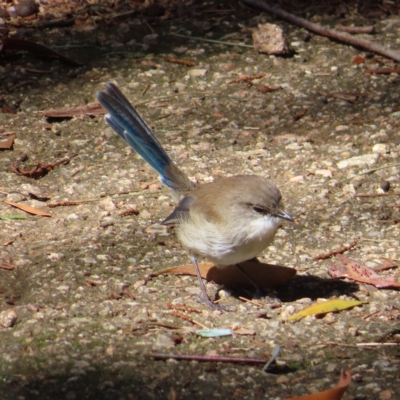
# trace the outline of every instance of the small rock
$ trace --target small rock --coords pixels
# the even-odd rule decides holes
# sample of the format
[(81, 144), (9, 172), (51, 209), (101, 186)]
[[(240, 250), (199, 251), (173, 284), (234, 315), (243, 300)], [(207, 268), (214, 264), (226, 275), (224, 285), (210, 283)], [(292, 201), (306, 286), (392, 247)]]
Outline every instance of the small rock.
[(321, 175), (328, 178), (332, 178), (332, 171), (331, 171), (327, 169), (318, 169), (315, 171), (315, 175)]
[(192, 77), (203, 77), (207, 74), (208, 70), (206, 69), (192, 69), (187, 73)]
[(34, 1), (30, 0), (26, 0), (21, 2), (15, 6), (16, 11), (19, 17), (27, 17), (36, 13), (38, 9), (37, 10), (37, 6)]
[(61, 285), (56, 288), (59, 291), (64, 292), (68, 292), (70, 289), (71, 288), (67, 285)]
[(390, 188), (390, 182), (386, 180), (382, 180), (380, 184), (380, 188), (381, 188), (383, 192), (388, 192)]
[(143, 41), (144, 44), (150, 45), (157, 44), (158, 42), (159, 35), (155, 33), (153, 34), (151, 34), (144, 36)]
[(353, 157), (348, 159), (339, 161), (337, 165), (339, 169), (343, 169), (354, 166), (364, 167), (368, 167), (373, 166), (377, 162), (379, 158), (379, 154), (375, 153), (371, 153), (373, 154), (367, 154), (360, 156)]
[(304, 177), (303, 175), (299, 175), (299, 176), (292, 177), (290, 180), (290, 182), (296, 183), (300, 182), (304, 182)]
[(99, 206), (103, 209), (107, 211), (112, 211), (116, 209), (116, 206), (113, 200), (114, 199), (108, 198), (105, 199), (99, 202)]
[(375, 153), (382, 154), (386, 154), (390, 153), (390, 146), (387, 144), (375, 144), (372, 149), (373, 152)]
[(47, 259), (51, 260), (52, 261), (58, 261), (64, 257), (64, 254), (62, 253), (51, 253), (47, 255)]
[(30, 303), (30, 305), (29, 303), (26, 307), (28, 311), (33, 312), (35, 313), (39, 311), (39, 306)]
[(2, 327), (9, 328), (14, 326), (16, 321), (17, 321), (17, 313), (12, 309), (7, 309), (9, 310), (2, 311), (0, 314), (0, 324)]
[(159, 334), (156, 339), (156, 341), (153, 348), (155, 350), (162, 350), (169, 349), (175, 346), (175, 344), (173, 340), (168, 336), (163, 334)]
[(289, 53), (289, 48), (285, 37), (282, 28), (274, 24), (259, 24), (257, 29), (252, 34), (254, 46), (254, 49), (259, 52), (269, 54), (278, 54), (280, 55)]
[(156, 223), (156, 224), (151, 225), (145, 229), (145, 232), (149, 234), (159, 234), (163, 235), (167, 233), (167, 226)]

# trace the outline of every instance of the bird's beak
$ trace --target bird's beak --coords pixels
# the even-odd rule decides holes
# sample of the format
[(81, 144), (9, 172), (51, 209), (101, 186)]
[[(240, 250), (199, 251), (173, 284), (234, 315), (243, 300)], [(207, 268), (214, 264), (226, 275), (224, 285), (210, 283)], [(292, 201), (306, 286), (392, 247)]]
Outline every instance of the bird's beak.
[(284, 211), (279, 211), (279, 212), (275, 214), (275, 216), (289, 221), (292, 222), (294, 222), (294, 220), (289, 214)]

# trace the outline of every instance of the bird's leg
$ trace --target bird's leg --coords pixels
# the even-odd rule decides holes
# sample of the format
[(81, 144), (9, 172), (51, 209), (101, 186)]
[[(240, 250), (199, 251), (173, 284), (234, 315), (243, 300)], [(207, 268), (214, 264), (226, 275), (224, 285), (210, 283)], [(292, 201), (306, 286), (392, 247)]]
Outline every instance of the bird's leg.
[(192, 261), (194, 265), (195, 269), (199, 282), (201, 290), (203, 293), (203, 299), (199, 298), (199, 301), (208, 305), (210, 308), (218, 310), (222, 310), (224, 308), (219, 305), (214, 303), (213, 303), (208, 294), (200, 272), (197, 259), (195, 257), (191, 257)]
[(262, 297), (263, 293), (263, 290), (253, 279), (240, 265), (241, 264), (235, 264), (237, 267), (242, 273), (242, 274), (246, 276), (246, 277), (253, 286), (255, 287), (256, 291), (256, 296)]

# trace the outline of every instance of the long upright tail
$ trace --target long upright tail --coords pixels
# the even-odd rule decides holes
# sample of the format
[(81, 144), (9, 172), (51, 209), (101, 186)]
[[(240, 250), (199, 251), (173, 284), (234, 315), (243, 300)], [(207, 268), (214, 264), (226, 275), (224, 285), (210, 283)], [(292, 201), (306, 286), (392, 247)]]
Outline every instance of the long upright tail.
[(145, 122), (140, 116), (128, 100), (116, 86), (110, 82), (106, 84), (106, 90), (97, 93), (97, 97), (100, 104), (109, 112), (106, 116), (106, 121), (114, 130), (121, 137), (159, 174), (160, 181), (174, 191), (180, 193), (190, 190), (194, 185), (179, 168), (175, 165), (156, 138), (154, 134)]

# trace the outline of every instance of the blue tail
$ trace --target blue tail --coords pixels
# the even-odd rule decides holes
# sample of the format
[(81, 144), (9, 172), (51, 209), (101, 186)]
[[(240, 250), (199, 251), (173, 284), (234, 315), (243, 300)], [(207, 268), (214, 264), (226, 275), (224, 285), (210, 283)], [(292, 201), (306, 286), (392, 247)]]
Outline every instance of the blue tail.
[(106, 121), (114, 130), (121, 137), (159, 174), (161, 182), (173, 190), (179, 192), (184, 192), (189, 190), (195, 186), (173, 162), (163, 148), (156, 138), (154, 134), (145, 122), (118, 88), (110, 82), (106, 84), (106, 90), (97, 93), (97, 97), (100, 104), (109, 112), (106, 116)]

